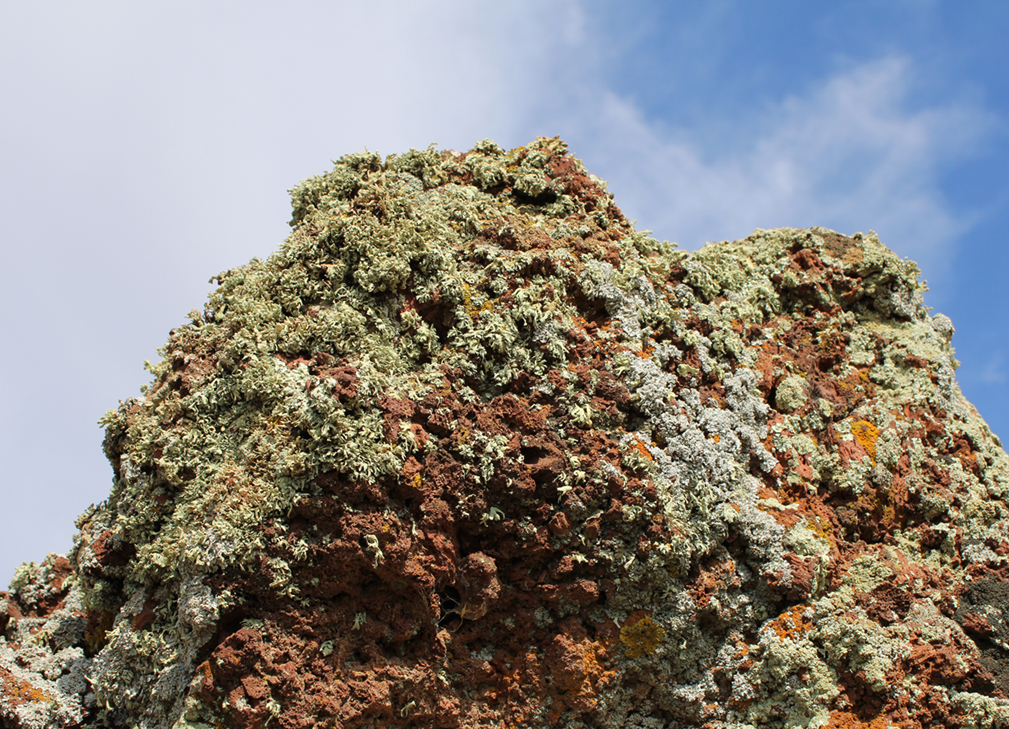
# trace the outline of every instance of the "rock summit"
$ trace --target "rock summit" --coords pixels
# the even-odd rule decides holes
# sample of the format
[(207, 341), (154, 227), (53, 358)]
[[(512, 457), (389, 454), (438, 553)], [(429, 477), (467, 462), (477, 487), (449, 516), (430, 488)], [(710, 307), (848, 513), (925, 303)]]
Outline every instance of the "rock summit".
[(431, 149), (392, 156), (353, 154), (293, 189), (292, 233), (274, 255), (222, 273), (204, 308), (171, 333), (149, 387), (103, 417), (114, 485), (106, 501), (81, 515), (72, 552), (22, 566), (0, 600), (0, 727), (283, 728), (638, 729), (1002, 727), (1009, 717), (1009, 457), (955, 383), (951, 321), (924, 308), (918, 269), (867, 234), (848, 237), (822, 228), (766, 230), (689, 253), (633, 229), (604, 187), (556, 138), (507, 151), (488, 141), (465, 153)]

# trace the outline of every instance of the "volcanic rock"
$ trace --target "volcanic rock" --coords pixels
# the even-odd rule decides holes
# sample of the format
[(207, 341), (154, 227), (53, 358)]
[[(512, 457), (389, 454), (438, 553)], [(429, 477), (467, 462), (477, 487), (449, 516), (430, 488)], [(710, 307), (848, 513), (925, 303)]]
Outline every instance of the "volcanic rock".
[(236, 727), (651, 728), (670, 727), (999, 727), (1009, 723), (1009, 458), (955, 383), (950, 319), (924, 308), (916, 264), (893, 255), (873, 234), (846, 236), (821, 228), (771, 230), (686, 253), (633, 229), (604, 188), (555, 138), (511, 150), (484, 141), (469, 152), (413, 151), (397, 156), (351, 155), (293, 190), (293, 231), (274, 256), (222, 273), (205, 307), (172, 332), (148, 387), (103, 418), (114, 479), (109, 499), (80, 516), (72, 554), (23, 565), (0, 600), (0, 724), (5, 727)]

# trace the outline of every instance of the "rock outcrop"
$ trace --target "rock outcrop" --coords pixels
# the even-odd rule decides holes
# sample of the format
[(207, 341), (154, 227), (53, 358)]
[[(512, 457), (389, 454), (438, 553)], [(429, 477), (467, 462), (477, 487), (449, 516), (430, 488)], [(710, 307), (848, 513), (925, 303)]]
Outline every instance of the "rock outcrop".
[(924, 309), (917, 268), (865, 234), (848, 237), (823, 229), (762, 231), (689, 254), (632, 229), (605, 189), (555, 138), (507, 152), (487, 141), (468, 152), (414, 151), (399, 156), (353, 155), (293, 190), (293, 233), (274, 256), (221, 274), (206, 306), (172, 333), (145, 393), (105, 415), (105, 450), (116, 475), (109, 498), (80, 517), (73, 552), (23, 566), (0, 599), (0, 723), (5, 727), (446, 727), (713, 727), (1000, 727), (1009, 722), (1009, 458), (955, 383), (950, 320)]

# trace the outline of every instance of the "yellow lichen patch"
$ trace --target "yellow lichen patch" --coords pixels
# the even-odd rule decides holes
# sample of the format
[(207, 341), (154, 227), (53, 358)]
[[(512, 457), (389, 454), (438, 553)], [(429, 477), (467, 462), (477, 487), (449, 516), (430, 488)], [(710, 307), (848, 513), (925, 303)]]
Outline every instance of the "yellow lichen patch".
[(654, 653), (665, 637), (665, 630), (649, 616), (641, 611), (635, 611), (628, 619), (620, 630), (620, 641), (624, 644), (626, 657), (635, 658)]
[(874, 465), (876, 462), (876, 442), (879, 436), (879, 428), (867, 421), (861, 420), (852, 424), (851, 431), (857, 441), (866, 451), (870, 456)]
[(807, 519), (807, 528), (817, 536), (826, 541), (830, 542), (833, 532), (833, 528), (829, 520), (819, 516), (814, 516), (810, 519)]
[(478, 306), (472, 303), (472, 287), (467, 283), (463, 282), (462, 287), (464, 308), (471, 319), (476, 319), (481, 313), (493, 310), (493, 301), (488, 299)]

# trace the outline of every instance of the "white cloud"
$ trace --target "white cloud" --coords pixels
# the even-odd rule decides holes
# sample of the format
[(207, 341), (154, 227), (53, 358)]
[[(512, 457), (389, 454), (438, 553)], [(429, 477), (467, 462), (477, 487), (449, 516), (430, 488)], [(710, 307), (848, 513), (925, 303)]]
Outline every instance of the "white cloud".
[(646, 118), (637, 107), (613, 89), (583, 90), (583, 107), (574, 109), (567, 119), (584, 157), (593, 157), (593, 170), (611, 181), (611, 188), (629, 216), (656, 233), (692, 249), (707, 241), (743, 237), (756, 228), (823, 226), (849, 233), (874, 229), (891, 248), (918, 261), (929, 275), (937, 276), (950, 253), (950, 244), (970, 223), (954, 214), (945, 202), (937, 180), (945, 162), (965, 156), (973, 143), (991, 127), (991, 117), (967, 101), (915, 108), (908, 100), (915, 80), (910, 60), (890, 57), (841, 72), (804, 93), (783, 99), (765, 109), (755, 109), (728, 124), (731, 135), (720, 148), (698, 129), (666, 130), (659, 120)]
[(1009, 381), (1009, 377), (1006, 370), (1006, 358), (1004, 352), (997, 352), (989, 358), (980, 374), (980, 380), (987, 385), (1001, 385)]
[[(110, 471), (102, 456), (96, 418), (147, 379), (139, 365), (205, 295), (208, 276), (274, 249), (286, 231), (287, 189), (342, 154), (367, 147), (387, 153), (432, 143), (463, 149), (484, 136), (510, 147), (543, 135), (561, 134), (596, 174), (608, 179), (624, 211), (660, 235), (693, 247), (705, 240), (741, 237), (756, 227), (827, 225), (849, 232), (873, 228), (905, 255), (938, 257), (964, 224), (946, 207), (935, 179), (944, 160), (962, 154), (987, 121), (968, 103), (918, 108), (906, 101), (915, 76), (908, 60), (892, 59), (866, 64), (731, 122), (732, 143), (714, 147), (711, 134), (669, 129), (628, 101), (627, 89), (606, 86), (599, 49), (613, 47), (609, 29), (585, 23), (587, 2), (519, 0), (496, 4), (454, 0), (427, 2), (299, 2), (284, 4), (247, 2), (238, 13), (224, 3), (46, 5), (12, 4), (0, 29), (0, 79), (7, 111), (0, 147), (0, 205), (5, 263), (0, 291), (0, 338), (14, 355), (3, 360), (0, 375), (19, 386), (0, 399), (0, 454), (11, 515), (0, 528), (0, 583), (19, 561), (69, 546), (69, 526), (76, 514), (108, 493)], [(703, 34), (679, 27), (682, 38), (718, 32), (718, 13), (705, 16)]]
[(526, 0), (496, 4), (451, 0), (425, 2), (298, 2), (286, 4), (251, 2), (236, 10), (223, 2), (148, 4), (112, 2), (76, 6), (21, 3), (6, 9), (0, 29), (0, 82), (6, 104), (0, 146), (0, 215), (4, 265), (0, 273), (0, 340), (11, 354), (0, 362), (0, 380), (19, 385), (0, 396), (0, 460), (6, 467), (0, 484), (9, 508), (0, 526), (0, 587), (19, 562), (69, 547), (74, 517), (108, 494), (111, 472), (102, 453), (98, 417), (121, 399), (137, 395), (147, 376), (141, 366), (191, 308), (202, 305), (210, 275), (273, 251), (287, 232), (288, 190), (302, 178), (325, 171), (332, 159), (367, 147), (387, 154), (434, 143), (464, 149), (486, 136), (510, 146), (531, 140), (535, 115), (560, 83), (567, 51), (587, 44), (581, 8), (575, 0), (542, 3)]

